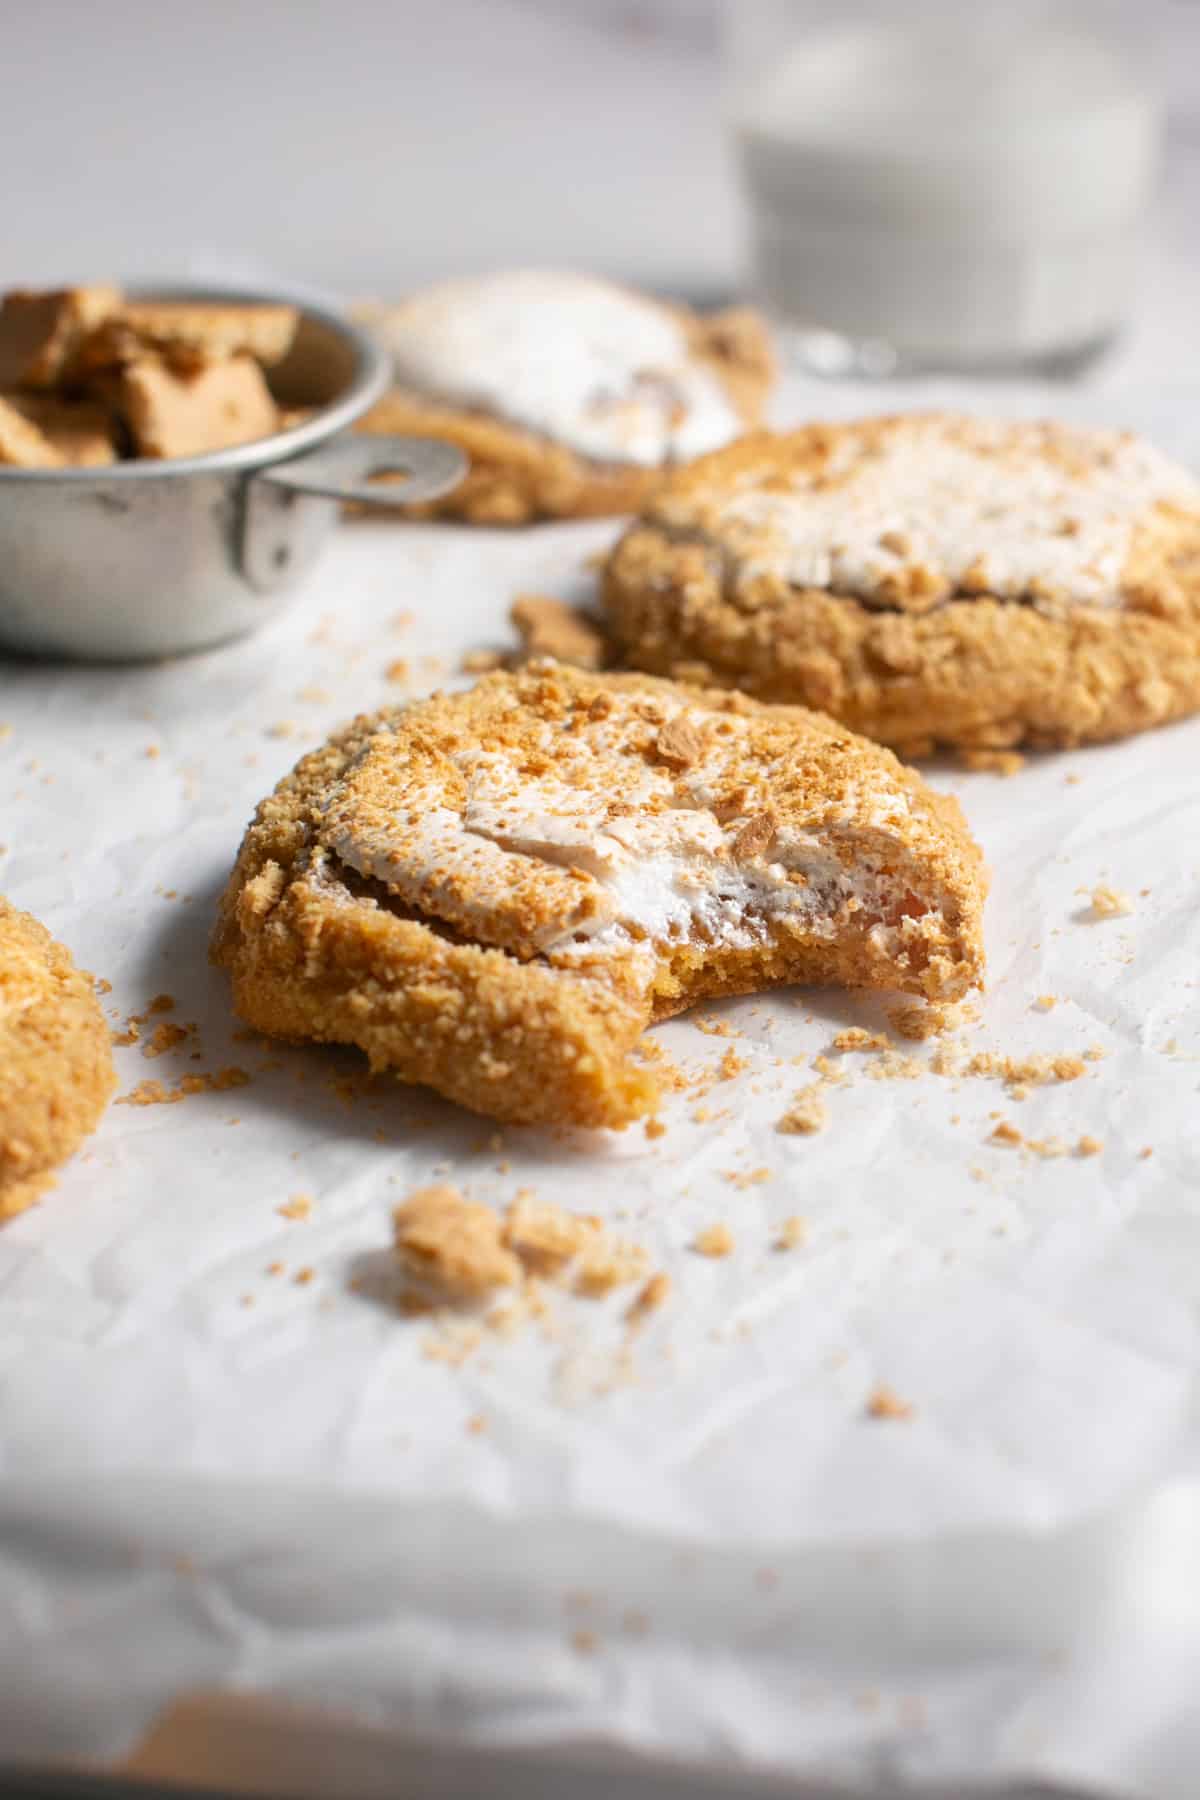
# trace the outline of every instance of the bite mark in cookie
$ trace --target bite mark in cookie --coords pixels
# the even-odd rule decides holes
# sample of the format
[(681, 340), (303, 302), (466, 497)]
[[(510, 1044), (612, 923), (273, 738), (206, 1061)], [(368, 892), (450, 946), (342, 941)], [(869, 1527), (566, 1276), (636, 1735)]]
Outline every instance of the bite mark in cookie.
[(260, 1030), (360, 1044), (374, 1062), (497, 1117), (619, 1125), (656, 1108), (657, 1083), (629, 1054), (645, 1026), (704, 997), (786, 982), (833, 980), (952, 999), (980, 979), (983, 882), (977, 853), (953, 804), (935, 796), (889, 755), (813, 715), (633, 677), (596, 677), (545, 664), (487, 678), (473, 690), (362, 719), (288, 777), (251, 826), (223, 904), (213, 954), (233, 971), (237, 1009)]

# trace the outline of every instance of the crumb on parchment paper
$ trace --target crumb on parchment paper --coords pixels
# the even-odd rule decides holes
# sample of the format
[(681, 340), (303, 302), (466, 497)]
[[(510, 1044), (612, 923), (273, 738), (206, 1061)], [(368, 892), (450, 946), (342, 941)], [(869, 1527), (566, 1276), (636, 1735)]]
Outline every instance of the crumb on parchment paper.
[(778, 1229), (774, 1242), (774, 1248), (782, 1253), (802, 1247), (807, 1242), (807, 1223), (801, 1215), (793, 1214), (783, 1220)]
[(163, 1104), (175, 1104), (190, 1096), (207, 1092), (222, 1092), (249, 1084), (251, 1077), (246, 1071), (235, 1066), (230, 1066), (215, 1072), (181, 1076), (169, 1089), (162, 1081), (145, 1078), (126, 1094), (117, 1097), (113, 1104), (124, 1104), (142, 1107)]
[(823, 1131), (828, 1123), (828, 1112), (823, 1093), (823, 1085), (819, 1080), (797, 1091), (790, 1105), (777, 1122), (776, 1130), (785, 1135), (812, 1135)]
[(711, 1259), (721, 1259), (732, 1254), (736, 1246), (736, 1241), (728, 1225), (722, 1222), (716, 1222), (698, 1231), (691, 1246), (698, 1254)]
[(1106, 884), (1099, 884), (1091, 890), (1090, 895), (1092, 913), (1097, 918), (1109, 918), (1129, 915), (1134, 911), (1133, 901), (1128, 895)]
[(865, 1409), (867, 1416), (873, 1420), (908, 1421), (914, 1416), (915, 1409), (911, 1403), (903, 1399), (895, 1390), (884, 1382), (876, 1385), (867, 1398)]

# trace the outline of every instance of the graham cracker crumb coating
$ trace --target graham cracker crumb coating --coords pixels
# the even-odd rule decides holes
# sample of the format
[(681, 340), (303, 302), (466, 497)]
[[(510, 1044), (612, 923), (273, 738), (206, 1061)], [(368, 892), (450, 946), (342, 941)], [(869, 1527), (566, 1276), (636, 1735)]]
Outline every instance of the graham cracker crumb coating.
[[(235, 1008), (248, 1024), (277, 1037), (358, 1044), (373, 1064), (498, 1119), (619, 1127), (658, 1110), (662, 1084), (653, 1064), (632, 1054), (647, 1026), (704, 998), (803, 981), (898, 989), (934, 1000), (956, 998), (982, 978), (983, 866), (954, 802), (935, 794), (891, 755), (816, 715), (634, 676), (596, 676), (546, 663), (485, 677), (474, 689), (364, 716), (301, 762), (257, 810), (220, 907), (212, 956), (232, 974)], [(638, 911), (658, 859), (674, 870), (669, 931)], [(762, 816), (758, 787), (769, 780), (776, 836), (744, 843), (744, 819)], [(673, 850), (675, 832), (691, 833), (686, 852)], [(698, 764), (680, 767), (698, 744), (706, 746)]]
[[(1129, 434), (1072, 431), (1052, 425), (1010, 425), (932, 415), (813, 426), (780, 437), (761, 432), (672, 474), (615, 547), (602, 578), (609, 625), (623, 662), (658, 674), (737, 687), (762, 699), (818, 706), (857, 730), (915, 756), (940, 744), (977, 752), (1062, 747), (1125, 736), (1193, 712), (1200, 704), (1200, 489), (1180, 470)], [(914, 561), (909, 532), (881, 531), (867, 548), (831, 540), (810, 564), (825, 580), (789, 579), (798, 554), (790, 534), (821, 508), (833, 508), (851, 473), (906, 446), (932, 442), (978, 461), (978, 506), (969, 523), (981, 550), (970, 566)], [(988, 517), (987, 480), (991, 470), (1018, 487), (1012, 504)], [(1056, 538), (1037, 495), (1047, 481), (1066, 495)], [(936, 538), (937, 506), (908, 494), (913, 524)], [(774, 503), (795, 490), (802, 502), (781, 526)], [(1118, 481), (1123, 458), (1131, 464), (1130, 498), (1122, 503)], [(1022, 470), (1031, 478), (1027, 515), (1021, 511)], [(1072, 514), (1072, 500), (1095, 515), (1085, 527)], [(1101, 548), (1089, 562), (1084, 531), (1091, 530)]]
[(50, 1181), (52, 1173), (95, 1128), (116, 1084), (107, 1025), (89, 975), (76, 968), (70, 954), (37, 920), (0, 899), (0, 1220), (33, 1205)]

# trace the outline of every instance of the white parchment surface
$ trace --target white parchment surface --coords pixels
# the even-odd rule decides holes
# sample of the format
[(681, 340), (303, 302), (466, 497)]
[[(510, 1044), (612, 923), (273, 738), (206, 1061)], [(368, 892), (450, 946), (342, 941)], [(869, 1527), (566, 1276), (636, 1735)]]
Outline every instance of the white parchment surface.
[[(883, 1023), (881, 1006), (837, 994), (787, 993), (706, 1010), (729, 1038), (679, 1019), (658, 1033), (674, 1060), (697, 1075), (733, 1048), (746, 1067), (707, 1094), (671, 1097), (663, 1137), (498, 1130), (422, 1093), (364, 1079), (354, 1055), (237, 1041), (225, 978), (205, 960), (214, 904), (252, 807), (298, 756), (349, 715), (459, 677), (462, 651), (510, 641), (504, 615), (517, 591), (587, 592), (583, 561), (618, 529), (610, 523), (505, 534), (383, 524), (346, 525), (308, 588), (254, 640), (154, 668), (0, 665), (0, 890), (39, 915), (111, 989), (114, 1023), (169, 991), (187, 1042), (153, 1059), (140, 1043), (117, 1050), (121, 1088), (240, 1066), (249, 1084), (150, 1107), (117, 1104), (43, 1205), (0, 1231), (0, 1741), (7, 1756), (119, 1755), (174, 1695), (221, 1684), (337, 1706), (364, 1718), (511, 1742), (598, 1734), (651, 1750), (751, 1758), (848, 1776), (1036, 1772), (1159, 1796), (1191, 1796), (1200, 1755), (1200, 721), (1117, 746), (1034, 759), (1012, 780), (937, 765), (930, 778), (958, 793), (995, 872), (987, 926), (991, 981), (966, 1051), (1103, 1053), (1079, 1080), (1014, 1099), (992, 1080), (872, 1080), (854, 1056), (819, 1137), (781, 1136), (775, 1122), (839, 1028)], [(555, 1334), (489, 1340), (458, 1362), (432, 1358), (430, 1323), (397, 1315), (386, 1282), (390, 1206), (433, 1175), (499, 1207), (519, 1189), (608, 1217), (672, 1274), (672, 1297), (626, 1350), (621, 1301), (556, 1300)], [(1198, 461), (1200, 407), (1168, 394), (1088, 399), (1089, 416), (1142, 425)], [(1100, 1154), (1047, 1160), (988, 1141), (1000, 1117), (1033, 1138), (1102, 1139)], [(736, 1249), (716, 1262), (688, 1248), (699, 1228), (722, 1221)], [(1131, 897), (1130, 914), (1097, 921), (1087, 896), (1101, 882)], [(908, 1418), (870, 1419), (865, 1402), (882, 1382), (913, 1409)], [(860, 410), (863, 395), (828, 387), (791, 410)], [(1004, 405), (1081, 412), (1082, 401), (1005, 392)], [(807, 1241), (786, 1254), (771, 1247), (782, 1220), (803, 1216)], [(312, 1197), (307, 1220), (279, 1212), (296, 1193)]]

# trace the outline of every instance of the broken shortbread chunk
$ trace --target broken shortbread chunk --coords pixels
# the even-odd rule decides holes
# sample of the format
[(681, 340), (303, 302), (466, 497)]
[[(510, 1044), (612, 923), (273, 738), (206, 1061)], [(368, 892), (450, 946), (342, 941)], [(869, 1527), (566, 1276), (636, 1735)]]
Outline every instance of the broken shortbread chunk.
[(45, 435), (7, 395), (0, 398), (0, 466), (37, 469), (62, 467), (65, 459)]
[(22, 387), (40, 389), (55, 386), (85, 336), (120, 304), (120, 294), (114, 287), (100, 286), (43, 292), (16, 290), (6, 293), (0, 306), (0, 388)]
[(704, 998), (796, 982), (839, 982), (952, 1000), (981, 978), (981, 860), (956, 808), (885, 752), (808, 713), (629, 676), (595, 676), (545, 663), (485, 678), (475, 688), (367, 717), (298, 765), (251, 825), (221, 910), (213, 954), (232, 971), (237, 1009), (260, 1030), (360, 1044), (373, 1063), (499, 1118), (618, 1126), (655, 1111), (661, 1094), (654, 1068), (632, 1054), (645, 1027)]
[(243, 355), (204, 365), (190, 376), (176, 373), (157, 357), (144, 355), (120, 371), (118, 389), (120, 409), (130, 428), (138, 456), (150, 458), (173, 458), (197, 455), (270, 436), (278, 427), (278, 412), (257, 362)]
[(16, 410), (32, 425), (55, 453), (55, 461), (68, 466), (101, 466), (111, 464), (116, 458), (111, 422), (106, 408), (83, 400), (65, 400), (50, 394), (31, 392), (0, 395), (0, 411)]
[(266, 368), (284, 359), (295, 337), (299, 316), (296, 308), (288, 305), (256, 304), (228, 305), (164, 301), (156, 302), (124, 302), (114, 323), (127, 329), (143, 345), (159, 351), (171, 359), (191, 356), (198, 364), (248, 354)]

